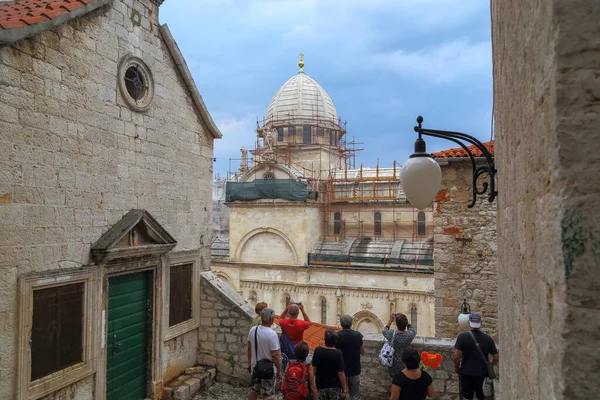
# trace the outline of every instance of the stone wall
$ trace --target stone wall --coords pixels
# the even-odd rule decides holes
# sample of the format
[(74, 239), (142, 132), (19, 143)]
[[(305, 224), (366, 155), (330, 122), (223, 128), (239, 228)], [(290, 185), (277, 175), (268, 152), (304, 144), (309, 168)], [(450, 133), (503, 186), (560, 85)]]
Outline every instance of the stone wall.
[(201, 326), (199, 336), (199, 345), (198, 364), (212, 366), (217, 369), (217, 381), (241, 385), (249, 385), (249, 381), (247, 353), (247, 342), (250, 325), (255, 314), (253, 307), (227, 285), (211, 272), (207, 271), (202, 273), (201, 288)]
[(557, 0), (544, 2), (524, 0), (516, 8), (513, 2), (492, 2), (494, 62), (496, 147), (499, 174), (498, 227), (500, 301), (500, 338), (505, 351), (501, 355), (502, 399), (570, 399), (597, 398), (600, 391), (600, 359), (597, 354), (600, 343), (600, 275), (598, 271), (600, 256), (600, 178), (600, 65), (597, 60), (600, 49), (600, 8), (596, 0)]
[[(202, 269), (209, 269), (211, 186), (213, 143), (206, 124), (200, 118), (186, 86), (160, 33), (156, 0), (118, 0), (89, 14), (15, 44), (0, 46), (0, 280), (0, 348), (4, 350), (0, 362), (0, 399), (15, 399), (15, 376), (19, 312), (17, 301), (18, 278), (26, 274), (78, 268), (89, 263), (90, 246), (129, 210), (141, 208), (148, 210), (178, 242), (176, 250), (199, 250)], [(127, 105), (118, 86), (118, 64), (128, 53), (145, 61), (153, 74), (155, 94), (152, 106), (144, 113), (135, 112)], [(167, 360), (174, 363), (181, 354), (170, 343), (165, 350)], [(77, 398), (85, 398), (75, 386), (60, 393)]]
[(458, 333), (457, 320), (463, 298), (466, 298), (472, 310), (482, 312), (485, 329), (492, 337), (497, 338), (497, 305), (498, 299), (496, 225), (496, 212), (497, 202), (489, 203), (486, 197), (480, 196), (473, 208), (468, 209), (472, 196), (472, 175), (470, 159), (438, 159), (442, 167), (442, 189), (434, 201), (434, 226), (435, 312), (435, 336), (441, 338), (454, 338)]
[[(412, 346), (420, 353), (424, 351), (441, 354), (443, 358), (442, 364), (436, 369), (428, 368), (427, 371), (434, 379), (433, 383), (437, 393), (437, 400), (454, 400), (458, 399), (459, 387), (458, 375), (454, 370), (453, 358), (454, 350), (454, 340), (417, 337), (413, 342)], [(387, 368), (380, 364), (378, 355), (384, 341), (383, 335), (378, 334), (365, 335), (364, 341), (365, 353), (361, 358), (361, 366), (362, 398), (366, 400), (377, 400), (388, 398), (391, 386), (391, 380)], [(487, 379), (484, 388), (486, 395), (486, 399), (493, 399), (493, 391), (491, 382)]]

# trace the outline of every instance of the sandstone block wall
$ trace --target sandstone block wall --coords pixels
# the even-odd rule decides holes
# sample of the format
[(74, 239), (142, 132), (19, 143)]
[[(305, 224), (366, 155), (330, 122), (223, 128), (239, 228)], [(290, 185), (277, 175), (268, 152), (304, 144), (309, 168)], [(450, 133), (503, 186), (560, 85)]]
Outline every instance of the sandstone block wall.
[(494, 60), (496, 141), (500, 189), (498, 224), (500, 302), (501, 318), (500, 336), (504, 351), (501, 355), (502, 399), (578, 399), (597, 398), (600, 391), (600, 361), (597, 350), (600, 346), (600, 275), (598, 271), (600, 256), (600, 97), (600, 65), (597, 60), (600, 49), (600, 8), (596, 0), (556, 0), (543, 2), (524, 0), (517, 7), (509, 2), (492, 2)]
[(434, 235), (435, 319), (435, 329), (436, 337), (445, 338), (454, 338), (458, 333), (457, 319), (460, 312), (460, 306), (465, 297), (472, 310), (482, 312), (484, 320), (484, 329), (496, 339), (498, 317), (497, 313), (498, 295), (497, 265), (496, 222), (497, 201), (489, 204), (486, 197), (480, 196), (473, 208), (468, 209), (472, 196), (472, 175), (470, 159), (452, 160), (444, 166), (445, 160), (440, 160), (442, 167), (442, 189), (434, 201)]
[(202, 272), (201, 289), (201, 326), (198, 338), (199, 342), (198, 364), (212, 366), (217, 369), (217, 381), (246, 386), (249, 385), (249, 380), (247, 352), (247, 342), (250, 325), (255, 314), (252, 306), (212, 272)]
[[(14, 399), (18, 310), (16, 302), (18, 277), (24, 274), (79, 267), (88, 263), (90, 245), (132, 208), (147, 209), (178, 242), (177, 250), (200, 249), (202, 269), (209, 269), (211, 186), (213, 144), (207, 128), (197, 115), (188, 92), (159, 33), (157, 6), (150, 0), (118, 0), (90, 14), (15, 44), (0, 47), (0, 345), (3, 352), (0, 362), (0, 399)], [(118, 88), (117, 70), (120, 60), (129, 53), (141, 58), (149, 67), (154, 77), (155, 95), (152, 107), (145, 113), (134, 112), (124, 101)], [(135, 10), (141, 17), (139, 26), (134, 26), (131, 18)], [(188, 351), (196, 352), (195, 341)], [(178, 357), (172, 353), (167, 359), (173, 360)]]
[[(442, 364), (436, 369), (428, 368), (427, 372), (434, 378), (433, 383), (439, 400), (457, 400), (459, 392), (459, 381), (458, 375), (454, 370), (453, 358), (454, 350), (454, 340), (417, 337), (411, 345), (420, 353), (424, 351), (441, 354), (443, 358)], [(389, 376), (388, 369), (380, 364), (378, 355), (384, 342), (383, 336), (379, 334), (371, 334), (364, 337), (365, 355), (361, 356), (361, 366), (362, 398), (368, 400), (378, 400), (389, 397), (391, 385), (391, 380)], [(494, 395), (491, 381), (487, 380), (484, 386), (487, 399), (493, 399)]]

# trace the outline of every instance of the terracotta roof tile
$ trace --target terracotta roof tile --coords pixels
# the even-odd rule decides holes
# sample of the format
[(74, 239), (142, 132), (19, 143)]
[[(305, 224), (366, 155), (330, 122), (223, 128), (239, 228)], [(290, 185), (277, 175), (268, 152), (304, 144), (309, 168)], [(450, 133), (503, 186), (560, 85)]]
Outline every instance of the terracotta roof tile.
[[(341, 328), (333, 326), (312, 322), (310, 327), (304, 332), (304, 340), (308, 345), (311, 350), (313, 350), (320, 345), (324, 345), (324, 334), (327, 329), (332, 329), (340, 332)], [(274, 323), (277, 325), (279, 325), (280, 316), (276, 316)]]
[(0, 1), (0, 29), (6, 29), (21, 28), (48, 20), (70, 12), (96, 0), (21, 0), (19, 1)]
[[(431, 154), (433, 158), (464, 158), (468, 157), (467, 152), (462, 148), (451, 148), (451, 149), (435, 152)], [(475, 157), (483, 157), (483, 153), (473, 145), (468, 146), (469, 149)], [(492, 156), (494, 156), (494, 140), (482, 143), (488, 149)]]

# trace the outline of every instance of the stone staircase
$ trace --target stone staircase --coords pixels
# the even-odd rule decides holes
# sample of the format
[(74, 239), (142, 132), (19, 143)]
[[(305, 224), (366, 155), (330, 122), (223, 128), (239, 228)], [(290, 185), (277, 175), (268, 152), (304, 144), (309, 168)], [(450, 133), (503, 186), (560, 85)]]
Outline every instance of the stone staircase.
[(173, 380), (163, 388), (163, 400), (192, 400), (198, 394), (208, 389), (214, 383), (216, 376), (216, 369), (212, 367), (196, 366), (193, 373), (185, 373), (179, 377)]

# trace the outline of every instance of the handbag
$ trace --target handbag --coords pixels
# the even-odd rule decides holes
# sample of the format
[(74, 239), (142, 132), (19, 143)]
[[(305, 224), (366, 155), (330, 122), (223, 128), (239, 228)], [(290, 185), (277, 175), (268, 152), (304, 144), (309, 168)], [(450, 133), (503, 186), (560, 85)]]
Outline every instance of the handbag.
[(493, 366), (489, 361), (489, 359), (484, 355), (482, 350), (481, 349), (479, 344), (472, 331), (469, 331), (470, 336), (472, 337), (475, 342), (476, 346), (476, 347), (481, 357), (484, 361), (487, 369), (487, 375), (490, 379), (494, 379), (496, 376)]
[(394, 329), (393, 334), (393, 336), (391, 340), (391, 346), (389, 342), (384, 343), (379, 355), (379, 359), (382, 365), (387, 367), (391, 367), (393, 363), (394, 353), (395, 351), (393, 347), (394, 340), (396, 331)]
[[(254, 374), (257, 379), (264, 380), (268, 380), (273, 379), (274, 375), (274, 364), (272, 360), (266, 359), (257, 360), (254, 370)], [(254, 338), (255, 345), (254, 350), (256, 354), (255, 357), (258, 358), (257, 333), (260, 326), (256, 326), (255, 331), (255, 340)]]

